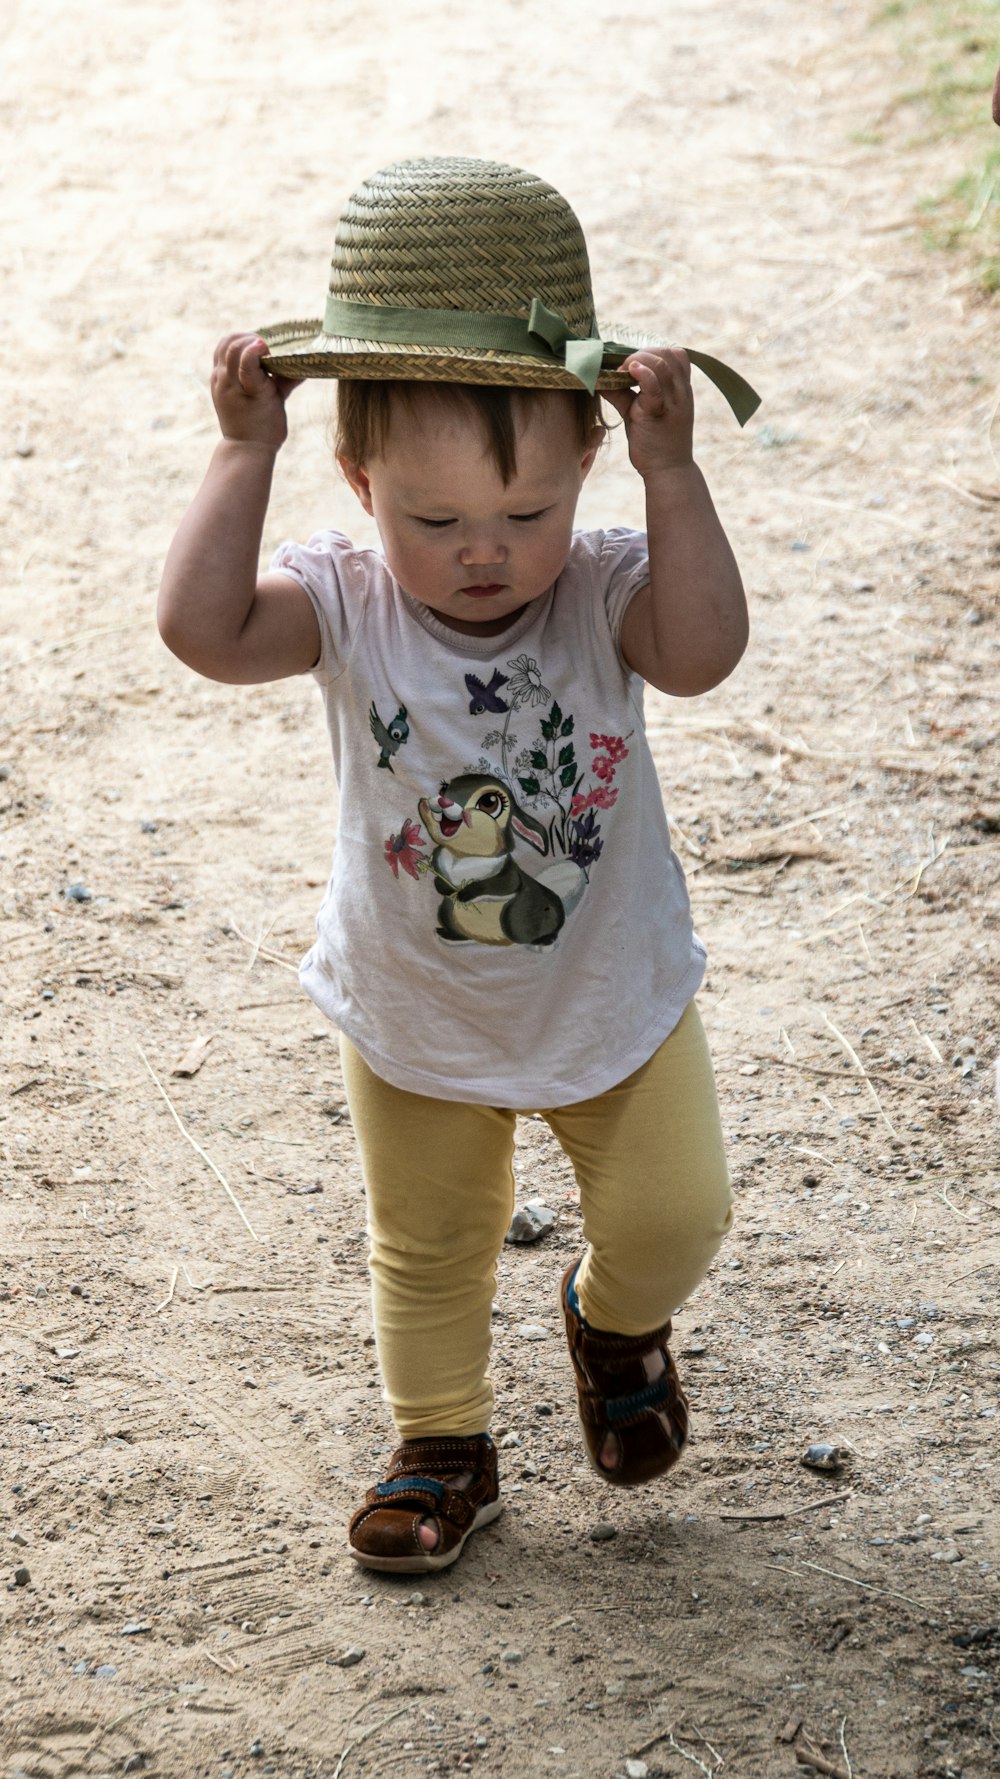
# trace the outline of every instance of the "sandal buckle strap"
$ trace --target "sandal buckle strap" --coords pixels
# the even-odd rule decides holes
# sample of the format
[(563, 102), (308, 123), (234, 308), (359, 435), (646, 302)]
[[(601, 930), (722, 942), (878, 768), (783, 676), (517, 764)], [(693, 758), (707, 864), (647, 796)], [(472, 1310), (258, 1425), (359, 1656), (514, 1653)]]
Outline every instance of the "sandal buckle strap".
[(671, 1394), (665, 1374), (637, 1392), (625, 1396), (604, 1399), (605, 1417), (611, 1425), (622, 1423), (641, 1413), (669, 1403)]
[(439, 1503), (445, 1494), (445, 1485), (436, 1479), (420, 1475), (413, 1474), (378, 1483), (375, 1487), (375, 1493), (380, 1497), (389, 1497), (399, 1495), (408, 1495), (416, 1491), (429, 1493)]

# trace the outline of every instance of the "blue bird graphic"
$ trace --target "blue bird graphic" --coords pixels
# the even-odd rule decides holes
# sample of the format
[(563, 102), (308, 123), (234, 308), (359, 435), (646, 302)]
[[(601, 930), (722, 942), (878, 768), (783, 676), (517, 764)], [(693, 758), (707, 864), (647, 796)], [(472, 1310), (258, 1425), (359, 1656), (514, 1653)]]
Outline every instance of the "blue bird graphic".
[(382, 723), (373, 700), (369, 714), (369, 722), (372, 734), (381, 751), (377, 767), (386, 768), (392, 773), (391, 758), (406, 741), (409, 735), (409, 728), (406, 708), (401, 705), (388, 726)]
[(470, 714), (479, 715), (485, 712), (504, 713), (510, 709), (508, 702), (499, 695), (499, 688), (507, 684), (509, 677), (495, 669), (487, 685), (473, 673), (465, 673), (465, 683), (470, 696)]

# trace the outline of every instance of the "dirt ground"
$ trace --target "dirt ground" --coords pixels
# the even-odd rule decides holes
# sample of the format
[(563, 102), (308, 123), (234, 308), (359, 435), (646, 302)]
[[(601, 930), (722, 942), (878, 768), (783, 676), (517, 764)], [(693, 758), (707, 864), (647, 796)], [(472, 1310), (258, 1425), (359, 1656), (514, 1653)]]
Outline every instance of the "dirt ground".
[[(922, 144), (888, 103), (903, 73), (863, 0), (679, 0), (675, 5), (345, 5), (49, 1), (10, 7), (3, 30), (3, 284), (11, 358), (2, 434), (0, 869), (4, 1079), (0, 1091), (0, 1374), (3, 1420), (0, 1754), (4, 1779), (135, 1773), (330, 1779), (470, 1771), (521, 1779), (681, 1776), (979, 1779), (1000, 1766), (996, 1298), (1000, 1201), (996, 1093), (1000, 813), (997, 735), (996, 318), (958, 262), (924, 253), (914, 206), (959, 171), (958, 147)], [(556, 1302), (557, 1277), (581, 1242), (574, 1182), (543, 1124), (520, 1127), (519, 1188), (559, 1214), (540, 1246), (504, 1249), (494, 1345), (507, 1511), (444, 1577), (403, 1581), (366, 1576), (345, 1556), (344, 1521), (391, 1447), (371, 1343), (360, 1179), (330, 1031), (294, 981), (329, 863), (336, 807), (318, 696), (309, 680), (239, 691), (196, 680), (160, 646), (151, 615), (161, 560), (215, 436), (206, 377), (218, 333), (320, 309), (336, 212), (359, 178), (395, 157), (451, 150), (530, 166), (567, 192), (589, 235), (600, 313), (730, 357), (763, 391), (764, 407), (742, 436), (713, 390), (699, 384), (699, 454), (744, 567), (754, 614), (753, 646), (731, 683), (692, 703), (649, 697), (649, 726), (711, 965), (703, 996), (740, 1203), (737, 1230), (676, 1327), (696, 1440), (669, 1482), (625, 1495), (602, 1486), (583, 1462)], [(265, 546), (329, 523), (371, 536), (329, 465), (322, 385), (296, 396)], [(586, 490), (581, 523), (641, 523), (640, 489), (619, 439)], [(835, 1472), (802, 1467), (816, 1441), (840, 1448)], [(198, 1039), (197, 1073), (172, 1073)]]

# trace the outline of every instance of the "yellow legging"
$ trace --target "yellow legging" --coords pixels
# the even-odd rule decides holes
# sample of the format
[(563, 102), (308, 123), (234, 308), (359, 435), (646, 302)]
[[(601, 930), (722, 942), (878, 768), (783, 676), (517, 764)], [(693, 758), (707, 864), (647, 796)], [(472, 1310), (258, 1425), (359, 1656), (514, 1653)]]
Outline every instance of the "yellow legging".
[[(488, 1366), (496, 1262), (513, 1211), (514, 1110), (435, 1099), (395, 1088), (376, 1075), (347, 1040), (341, 1039), (344, 1080), (366, 1183), (375, 1330), (385, 1393), (400, 1437), (468, 1436), (488, 1429), (493, 1403)], [(573, 1165), (580, 1192), (587, 1249), (577, 1280), (582, 1312), (592, 1326), (629, 1335), (647, 1332), (663, 1324), (701, 1280), (732, 1221), (732, 1201), (710, 1056), (697, 1008), (691, 1002), (674, 1031), (646, 1064), (604, 1094), (565, 1107), (539, 1109)]]

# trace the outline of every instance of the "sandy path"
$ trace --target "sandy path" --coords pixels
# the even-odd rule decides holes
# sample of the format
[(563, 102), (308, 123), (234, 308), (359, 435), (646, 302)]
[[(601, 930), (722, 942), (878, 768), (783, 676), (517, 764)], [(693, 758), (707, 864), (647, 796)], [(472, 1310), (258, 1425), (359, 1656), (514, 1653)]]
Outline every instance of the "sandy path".
[[(0, 1746), (5, 1776), (270, 1772), (294, 1778), (457, 1771), (611, 1779), (631, 1756), (654, 1774), (793, 1775), (796, 1719), (827, 1764), (869, 1779), (967, 1779), (996, 1770), (992, 1683), (996, 1625), (996, 1108), (991, 1089), (997, 980), (996, 552), (988, 426), (995, 393), (995, 322), (953, 266), (921, 255), (912, 202), (952, 173), (948, 148), (915, 149), (891, 120), (883, 149), (859, 138), (900, 75), (859, 0), (817, 9), (782, 0), (611, 6), (387, 7), (107, 4), (89, 13), (52, 1), (14, 11), (3, 36), (4, 244), (5, 315), (18, 360), (8, 384), (0, 574), (0, 896), (6, 1078), (0, 1090), (1, 1364), (10, 1527), (0, 1662)], [(305, 682), (238, 693), (194, 680), (160, 648), (149, 614), (164, 549), (214, 437), (205, 376), (218, 332), (319, 308), (335, 213), (359, 176), (399, 154), (454, 151), (511, 159), (551, 178), (576, 204), (590, 239), (600, 311), (733, 357), (766, 395), (745, 439), (710, 390), (700, 390), (700, 454), (745, 567), (755, 609), (754, 649), (732, 683), (693, 705), (651, 698), (650, 720), (713, 966), (702, 1007), (712, 1035), (741, 1200), (739, 1231), (678, 1326), (699, 1443), (671, 1486), (623, 1497), (601, 1489), (582, 1463), (554, 1283), (581, 1238), (571, 1179), (538, 1125), (522, 1129), (520, 1177), (561, 1213), (554, 1237), (505, 1261), (496, 1350), (509, 1508), (449, 1577), (414, 1589), (358, 1576), (343, 1554), (343, 1520), (388, 1447), (368, 1329), (360, 1184), (329, 1039), (286, 968), (304, 949), (329, 855), (333, 798), (317, 699)], [(321, 388), (297, 396), (266, 543), (331, 522), (368, 536), (328, 466)], [(618, 447), (587, 487), (582, 523), (640, 520), (639, 489)], [(143, 1054), (226, 1179), (253, 1234), (159, 1097)], [(837, 1477), (800, 1468), (810, 1440), (835, 1440), (850, 1456)], [(194, 1079), (168, 1076), (189, 1042), (214, 1035)], [(553, 1338), (520, 1342), (527, 1319)], [(869, 1068), (873, 1095), (837, 1033)]]

